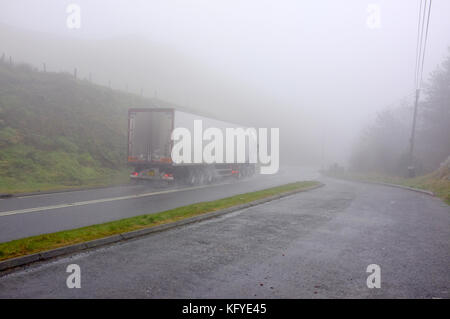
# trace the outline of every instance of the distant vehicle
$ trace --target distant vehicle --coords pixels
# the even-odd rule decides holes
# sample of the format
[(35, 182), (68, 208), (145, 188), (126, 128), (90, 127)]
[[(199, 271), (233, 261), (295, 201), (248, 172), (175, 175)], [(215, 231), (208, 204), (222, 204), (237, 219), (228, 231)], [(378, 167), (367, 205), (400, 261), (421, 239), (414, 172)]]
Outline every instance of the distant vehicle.
[(133, 180), (149, 180), (187, 183), (191, 185), (198, 185), (211, 183), (218, 179), (228, 176), (239, 178), (252, 176), (256, 170), (256, 164), (249, 163), (248, 145), (246, 145), (246, 155), (244, 163), (215, 163), (211, 164), (201, 163), (173, 163), (171, 155), (174, 142), (170, 137), (175, 128), (186, 128), (193, 133), (194, 120), (202, 120), (203, 130), (212, 127), (220, 129), (225, 137), (225, 128), (237, 128), (242, 126), (225, 122), (199, 115), (177, 110), (173, 108), (131, 108), (128, 113), (128, 164), (134, 167), (134, 172), (129, 176)]

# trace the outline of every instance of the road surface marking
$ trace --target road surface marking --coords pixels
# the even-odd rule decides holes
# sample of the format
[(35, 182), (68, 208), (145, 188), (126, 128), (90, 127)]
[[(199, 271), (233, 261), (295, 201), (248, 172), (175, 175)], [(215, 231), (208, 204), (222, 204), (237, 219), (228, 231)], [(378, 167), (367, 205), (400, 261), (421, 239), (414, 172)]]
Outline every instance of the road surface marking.
[(221, 184), (208, 185), (189, 187), (185, 188), (168, 190), (155, 192), (115, 197), (84, 201), (63, 204), (46, 206), (37, 207), (18, 210), (0, 212), (0, 217), (12, 215), (29, 213), (63, 208), (80, 206), (114, 201), (130, 199), (134, 199), (152, 196), (171, 193), (183, 191), (199, 189), (216, 186), (226, 185), (229, 183), (219, 183)]

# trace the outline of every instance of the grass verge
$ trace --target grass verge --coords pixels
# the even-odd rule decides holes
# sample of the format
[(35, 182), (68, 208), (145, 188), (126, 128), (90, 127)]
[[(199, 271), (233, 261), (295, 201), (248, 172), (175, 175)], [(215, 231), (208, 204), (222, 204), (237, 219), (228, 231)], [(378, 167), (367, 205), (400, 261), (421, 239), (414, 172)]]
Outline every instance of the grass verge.
[(130, 169), (124, 169), (120, 170), (109, 170), (94, 178), (87, 178), (72, 182), (60, 182), (52, 181), (46, 182), (36, 181), (30, 178), (19, 179), (10, 177), (0, 177), (0, 194), (16, 194), (34, 192), (56, 191), (65, 190), (72, 190), (96, 187), (105, 187), (129, 183), (129, 179)]
[(439, 172), (435, 172), (430, 174), (413, 178), (405, 178), (394, 176), (388, 176), (384, 175), (367, 173), (368, 174), (360, 174), (348, 172), (343, 173), (327, 174), (333, 177), (360, 181), (375, 182), (387, 183), (410, 187), (420, 189), (431, 191), (449, 205), (450, 205), (450, 181), (446, 175), (439, 174)]
[(0, 261), (70, 245), (110, 236), (122, 233), (173, 222), (198, 215), (207, 213), (254, 201), (282, 193), (297, 190), (306, 189), (320, 184), (314, 181), (304, 181), (284, 185), (259, 191), (237, 195), (213, 201), (202, 202), (173, 209), (153, 214), (147, 214), (101, 224), (94, 225), (76, 229), (41, 235), (0, 243)]

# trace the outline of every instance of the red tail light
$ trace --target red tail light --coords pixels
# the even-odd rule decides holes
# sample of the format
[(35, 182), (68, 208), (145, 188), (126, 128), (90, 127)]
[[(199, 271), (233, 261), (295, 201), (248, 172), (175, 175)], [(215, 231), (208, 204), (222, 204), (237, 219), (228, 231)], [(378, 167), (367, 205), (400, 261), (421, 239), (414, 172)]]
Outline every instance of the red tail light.
[(134, 176), (138, 176), (139, 175), (138, 172), (133, 172), (132, 175)]

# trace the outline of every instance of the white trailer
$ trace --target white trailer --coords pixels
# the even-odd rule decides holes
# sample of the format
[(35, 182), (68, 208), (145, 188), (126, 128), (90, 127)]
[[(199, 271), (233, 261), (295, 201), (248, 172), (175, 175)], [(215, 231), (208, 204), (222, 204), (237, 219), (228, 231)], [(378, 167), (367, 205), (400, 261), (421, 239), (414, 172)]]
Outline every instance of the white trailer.
[[(174, 163), (171, 155), (174, 144), (171, 135), (175, 128), (184, 128), (189, 130), (194, 138), (194, 121), (201, 120), (203, 131), (209, 128), (216, 128), (222, 131), (225, 138), (227, 128), (244, 128), (238, 125), (187, 112), (181, 111), (171, 108), (134, 108), (129, 110), (128, 115), (128, 163), (134, 167), (134, 171), (130, 177), (136, 180), (156, 180), (181, 181), (190, 184), (199, 184), (210, 183), (221, 177), (230, 176), (238, 178), (250, 176), (255, 173), (255, 163), (250, 163), (252, 152), (256, 152), (253, 148), (249, 148), (250, 142), (246, 143), (245, 160), (238, 163), (217, 162), (209, 164), (203, 163)], [(223, 153), (226, 159), (225, 142)], [(194, 151), (193, 138), (191, 150)]]

